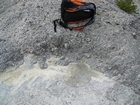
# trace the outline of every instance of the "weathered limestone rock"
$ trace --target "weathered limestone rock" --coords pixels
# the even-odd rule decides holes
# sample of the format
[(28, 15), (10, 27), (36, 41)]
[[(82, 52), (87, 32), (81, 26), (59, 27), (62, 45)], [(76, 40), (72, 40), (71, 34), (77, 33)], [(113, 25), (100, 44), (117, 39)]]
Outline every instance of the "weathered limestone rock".
[[(92, 25), (81, 31), (69, 31), (61, 27), (57, 27), (57, 33), (54, 32), (52, 20), (60, 18), (60, 8), (61, 0), (0, 0), (0, 72), (0, 83), (0, 105), (39, 105), (77, 105), (139, 105), (140, 103), (140, 37), (140, 14), (128, 14), (118, 8), (114, 0), (87, 0), (93, 2), (97, 5), (97, 10), (96, 21)], [(139, 1), (135, 0), (136, 3), (140, 9)], [(79, 64), (79, 60), (84, 63)]]

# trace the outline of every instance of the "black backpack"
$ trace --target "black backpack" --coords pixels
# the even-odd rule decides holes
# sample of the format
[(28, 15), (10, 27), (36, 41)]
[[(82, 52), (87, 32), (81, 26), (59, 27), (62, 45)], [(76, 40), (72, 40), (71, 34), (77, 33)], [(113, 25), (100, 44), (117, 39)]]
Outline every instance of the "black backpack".
[[(56, 27), (58, 22), (59, 24), (59, 25), (67, 29), (74, 30), (81, 30), (85, 28), (87, 26), (93, 23), (95, 19), (96, 9), (96, 7), (94, 3), (90, 3), (84, 2), (81, 0), (62, 0), (61, 7), (61, 19), (58, 19), (53, 21), (54, 25), (54, 30), (56, 33)], [(84, 20), (88, 21), (83, 25), (75, 27), (70, 27), (70, 24), (76, 24), (86, 21)]]

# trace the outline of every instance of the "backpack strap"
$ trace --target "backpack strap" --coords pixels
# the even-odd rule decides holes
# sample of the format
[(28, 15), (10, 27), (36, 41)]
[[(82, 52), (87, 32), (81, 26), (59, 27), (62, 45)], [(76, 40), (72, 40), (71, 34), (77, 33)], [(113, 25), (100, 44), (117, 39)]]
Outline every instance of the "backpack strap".
[(53, 21), (54, 27), (54, 31), (57, 32), (56, 27), (57, 29), (57, 24), (60, 20), (61, 19), (57, 19)]
[(95, 20), (95, 16), (93, 16), (86, 24), (81, 26), (75, 27), (71, 27), (71, 30), (81, 30), (85, 28), (87, 26), (92, 24)]
[(70, 0), (71, 2), (77, 5), (80, 5), (81, 6), (85, 4), (84, 0)]
[(57, 19), (53, 21), (54, 25), (54, 31), (57, 32), (56, 27), (57, 27), (57, 23), (61, 26), (65, 28), (66, 29), (72, 30), (72, 28), (68, 27), (69, 26), (60, 19)]
[(81, 30), (85, 28), (87, 26), (91, 24), (95, 21), (95, 16), (93, 16), (86, 24), (81, 26), (75, 27), (68, 27), (68, 24), (64, 23), (61, 19), (58, 19), (53, 21), (54, 25), (54, 31), (57, 32), (56, 27), (57, 27), (57, 23), (61, 26), (65, 28), (65, 29), (74, 30)]

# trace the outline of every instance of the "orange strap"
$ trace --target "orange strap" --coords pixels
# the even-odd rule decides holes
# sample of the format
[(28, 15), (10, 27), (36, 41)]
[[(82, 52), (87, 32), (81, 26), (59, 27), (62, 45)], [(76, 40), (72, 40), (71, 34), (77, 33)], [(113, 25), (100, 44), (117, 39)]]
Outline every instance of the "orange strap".
[(85, 28), (85, 26), (81, 26), (72, 28), (74, 30), (81, 30)]
[(84, 5), (84, 0), (71, 0), (72, 3), (79, 5), (82, 5), (80, 6)]
[(85, 20), (78, 20), (80, 21), (68, 22), (68, 24), (77, 24), (84, 21)]
[(79, 10), (75, 9), (72, 8), (65, 11), (69, 12), (77, 12)]

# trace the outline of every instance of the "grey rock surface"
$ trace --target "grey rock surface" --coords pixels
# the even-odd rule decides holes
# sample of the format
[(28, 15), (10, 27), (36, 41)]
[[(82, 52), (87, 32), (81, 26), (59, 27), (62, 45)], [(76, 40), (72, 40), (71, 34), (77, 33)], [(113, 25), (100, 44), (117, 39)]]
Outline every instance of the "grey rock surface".
[[(28, 55), (25, 59), (25, 65), (23, 65), (16, 70), (12, 69), (11, 69), (0, 75), (0, 80), (3, 82), (0, 82), (0, 90), (2, 90), (0, 95), (0, 99), (1, 105), (95, 105), (103, 105), (101, 104), (108, 105), (139, 105), (140, 101), (140, 97), (130, 88), (120, 84), (106, 77), (105, 76), (105, 75), (100, 72), (91, 69), (89, 65), (82, 61), (80, 61), (76, 63), (71, 63), (67, 66), (55, 66), (55, 60), (52, 59), (54, 58), (49, 59), (48, 64), (49, 65), (47, 69), (42, 70), (36, 65), (31, 64), (32, 60), (34, 59), (33, 55)], [(30, 68), (32, 67), (30, 66), (36, 66), (34, 67)]]
[[(86, 0), (96, 3), (97, 9), (96, 21), (92, 25), (81, 31), (69, 31), (61, 27), (57, 27), (57, 33), (54, 33), (52, 21), (56, 19), (60, 18), (60, 8), (61, 0), (0, 0), (0, 72), (0, 105), (45, 105), (103, 105), (139, 105), (140, 103), (140, 39), (140, 14), (129, 14), (118, 8), (114, 0)], [(42, 75), (36, 75), (26, 80), (26, 75), (25, 77), (20, 74), (28, 68), (31, 73), (37, 67), (33, 65), (38, 64), (37, 68), (39, 69), (38, 73), (45, 73), (47, 76), (57, 70), (56, 68), (50, 73), (46, 73), (49, 67), (52, 62), (46, 63), (49, 58), (53, 57), (60, 58), (53, 63), (57, 66), (67, 67), (72, 63), (81, 60), (90, 66), (90, 71), (83, 72), (84, 70), (78, 68), (72, 75), (66, 82), (64, 77), (62, 76), (60, 80), (55, 77), (57, 74), (51, 78), (47, 79)], [(102, 82), (92, 79), (96, 75), (89, 75), (92, 70), (96, 70), (109, 78), (109, 79)], [(16, 78), (17, 77), (24, 81), (18, 84)], [(139, 10), (140, 4), (138, 0), (134, 0), (138, 7)], [(5, 82), (9, 75), (11, 80), (12, 81)], [(57, 69), (59, 73), (61, 74), (61, 69)], [(26, 67), (19, 67), (24, 64), (26, 65)], [(15, 70), (11, 69), (12, 66)], [(18, 72), (16, 76), (15, 72)], [(21, 68), (21, 70), (17, 69)]]

